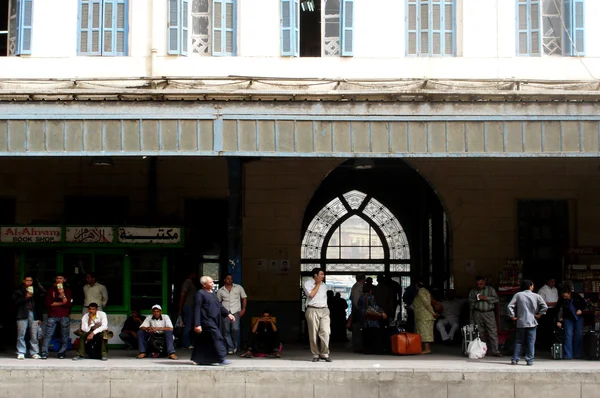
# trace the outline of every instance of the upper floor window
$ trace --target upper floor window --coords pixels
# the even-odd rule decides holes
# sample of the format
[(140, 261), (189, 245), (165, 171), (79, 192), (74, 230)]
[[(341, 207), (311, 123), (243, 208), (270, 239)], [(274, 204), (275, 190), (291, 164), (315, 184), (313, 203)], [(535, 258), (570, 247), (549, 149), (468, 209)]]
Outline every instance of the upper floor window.
[(455, 0), (408, 0), (407, 5), (406, 21), (407, 33), (407, 54), (421, 56), (439, 56), (443, 55), (450, 56), (455, 55), (456, 41), (456, 28), (455, 24), (456, 10)]
[(326, 56), (353, 56), (354, 20), (354, 5), (353, 0), (281, 0), (281, 55), (286, 56), (317, 57)]
[(26, 54), (31, 54), (32, 22), (33, 0), (2, 0), (0, 3), (0, 56), (10, 56)]
[(79, 0), (78, 36), (77, 51), (78, 55), (123, 56), (127, 55), (128, 27), (128, 0)]
[[(186, 55), (190, 52), (197, 55), (230, 56), (236, 55), (237, 49), (237, 0), (169, 0), (169, 54)], [(189, 5), (191, 1), (191, 50), (189, 46)]]
[(517, 54), (534, 56), (549, 55), (567, 56), (576, 55), (584, 55), (585, 51), (584, 10), (584, 0), (517, 0)]

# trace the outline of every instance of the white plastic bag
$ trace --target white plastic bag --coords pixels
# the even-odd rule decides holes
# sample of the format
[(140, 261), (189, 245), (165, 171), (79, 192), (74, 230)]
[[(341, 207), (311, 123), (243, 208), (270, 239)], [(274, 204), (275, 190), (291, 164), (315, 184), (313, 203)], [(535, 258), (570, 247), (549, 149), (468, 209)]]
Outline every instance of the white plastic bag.
[(477, 338), (470, 342), (467, 350), (469, 359), (480, 359), (484, 357), (486, 355), (487, 351), (487, 347), (486, 343), (482, 342), (480, 338)]
[(175, 327), (183, 328), (185, 326), (184, 323), (183, 318), (180, 316), (179, 315), (176, 321)]

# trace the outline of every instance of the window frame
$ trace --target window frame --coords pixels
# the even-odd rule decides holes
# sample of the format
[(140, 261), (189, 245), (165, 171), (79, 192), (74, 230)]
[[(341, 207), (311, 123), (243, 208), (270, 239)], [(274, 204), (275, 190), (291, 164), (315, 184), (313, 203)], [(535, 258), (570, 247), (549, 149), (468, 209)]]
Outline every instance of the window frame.
[[(457, 53), (457, 0), (406, 0), (405, 5), (405, 55), (408, 57), (456, 57)], [(428, 21), (429, 25), (427, 30), (428, 38), (428, 53), (421, 53), (421, 35), (424, 31), (421, 27), (421, 3), (428, 3)], [(446, 40), (445, 36), (447, 31), (445, 28), (445, 8), (447, 4), (451, 4), (452, 8), (452, 50), (451, 54), (446, 54)], [(410, 33), (414, 31), (410, 29), (409, 8), (412, 4), (416, 7), (415, 22), (415, 53), (410, 53)], [(432, 4), (440, 4), (440, 30), (433, 30), (432, 17), (433, 9)], [(432, 54), (432, 41), (433, 33), (439, 33), (440, 37), (440, 54)]]
[[(586, 43), (585, 12), (585, 0), (559, 0), (560, 15), (564, 24), (561, 28), (560, 36), (562, 41), (562, 54), (558, 55), (546, 54), (544, 50), (544, 40), (546, 36), (544, 24), (544, 2), (548, 0), (516, 0), (515, 28), (516, 36), (515, 44), (516, 48), (516, 56), (521, 57), (551, 57), (558, 56), (562, 57), (581, 56), (585, 56)], [(537, 4), (539, 11), (538, 16), (539, 36), (538, 53), (532, 53), (530, 48), (531, 42), (531, 35), (535, 30), (531, 30), (531, 8), (532, 4)], [(520, 29), (519, 7), (523, 5), (527, 7), (527, 30)], [(529, 36), (527, 42), (528, 48), (526, 53), (520, 53), (520, 34), (524, 32)], [(576, 8), (581, 5), (583, 14), (581, 27), (576, 27)], [(581, 30), (583, 43), (582, 45), (583, 51), (576, 51), (577, 43), (576, 32)], [(565, 10), (567, 6), (569, 9), (569, 21), (564, 21)]]
[[(78, 0), (77, 31), (77, 56), (83, 56), (120, 57), (129, 55), (129, 0)], [(91, 51), (90, 44), (92, 39), (88, 36), (88, 46), (84, 51), (81, 47), (82, 24), (83, 18), (82, 12), (84, 2), (88, 3), (90, 7), (95, 3), (100, 4), (100, 10), (99, 15), (100, 21), (98, 29), (99, 31), (99, 42), (98, 51)], [(110, 51), (104, 51), (104, 41), (105, 31), (109, 30), (104, 28), (105, 18), (104, 11), (107, 3), (113, 3), (113, 27), (108, 28), (114, 32), (112, 41), (116, 40), (115, 34), (122, 29), (117, 28), (118, 12), (118, 4), (124, 4), (124, 23), (122, 31), (124, 36), (123, 51), (118, 53), (116, 41)], [(92, 32), (93, 28), (89, 25), (86, 31)], [(88, 24), (93, 22), (88, 16)], [(91, 12), (91, 8), (88, 13)]]

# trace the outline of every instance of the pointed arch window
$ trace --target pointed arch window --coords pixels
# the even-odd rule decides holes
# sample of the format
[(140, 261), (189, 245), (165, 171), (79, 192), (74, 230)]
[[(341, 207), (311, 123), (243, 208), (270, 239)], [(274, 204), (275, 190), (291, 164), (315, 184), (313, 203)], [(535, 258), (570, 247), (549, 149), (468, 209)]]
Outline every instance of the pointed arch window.
[(322, 208), (311, 221), (304, 235), (301, 255), (303, 272), (307, 272), (316, 267), (323, 267), (329, 272), (372, 272), (381, 273), (385, 272), (402, 273), (410, 272), (410, 246), (406, 235), (399, 221), (389, 209), (376, 199), (362, 192), (353, 190), (335, 198)]

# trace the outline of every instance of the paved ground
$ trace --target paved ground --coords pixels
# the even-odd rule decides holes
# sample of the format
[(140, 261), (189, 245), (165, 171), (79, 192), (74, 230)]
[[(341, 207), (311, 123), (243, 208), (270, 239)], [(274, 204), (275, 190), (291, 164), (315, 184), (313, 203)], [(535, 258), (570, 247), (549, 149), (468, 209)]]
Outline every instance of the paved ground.
[[(422, 356), (370, 356), (352, 353), (342, 349), (332, 351), (333, 363), (312, 363), (309, 348), (299, 347), (284, 349), (281, 359), (256, 358), (250, 359), (241, 358), (237, 355), (228, 357), (234, 362), (226, 369), (249, 370), (312, 370), (321, 369), (329, 371), (334, 370), (373, 370), (398, 371), (485, 372), (554, 372), (558, 371), (581, 372), (600, 372), (600, 361), (561, 361), (551, 360), (548, 355), (540, 354), (533, 367), (526, 367), (524, 359), (519, 366), (509, 366), (510, 358), (485, 358), (481, 360), (471, 360), (460, 355), (458, 347), (439, 347), (433, 354)], [(175, 361), (164, 358), (139, 360), (135, 358), (136, 351), (111, 350), (107, 362), (96, 360), (72, 361), (74, 351), (68, 352), (68, 359), (58, 360), (55, 353), (46, 361), (27, 359), (21, 362), (7, 352), (0, 354), (0, 369), (48, 368), (63, 369), (82, 369), (87, 368), (110, 369), (118, 368), (148, 370), (160, 368), (181, 369), (205, 368), (220, 369), (222, 367), (194, 367), (189, 360), (190, 350), (178, 350), (179, 360)]]

